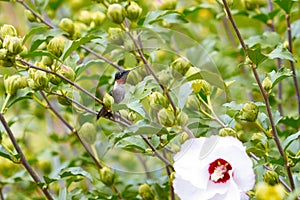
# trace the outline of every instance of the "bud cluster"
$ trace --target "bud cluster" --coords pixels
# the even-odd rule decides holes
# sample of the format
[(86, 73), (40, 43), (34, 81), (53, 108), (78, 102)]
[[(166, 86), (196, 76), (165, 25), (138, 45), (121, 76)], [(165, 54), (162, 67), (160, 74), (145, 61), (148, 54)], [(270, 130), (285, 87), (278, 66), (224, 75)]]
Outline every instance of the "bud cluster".
[(0, 29), (0, 66), (5, 67), (11, 67), (15, 65), (15, 60), (16, 56), (26, 50), (22, 43), (22, 38), (18, 37), (16, 29), (11, 25), (4, 24)]
[(5, 77), (4, 80), (4, 84), (6, 93), (12, 95), (16, 93), (17, 91), (17, 90), (25, 88), (27, 85), (27, 78), (24, 76), (16, 75), (12, 75), (14, 76)]
[(172, 73), (173, 77), (175, 78), (179, 78), (185, 75), (190, 68), (191, 67), (191, 63), (190, 62), (187, 58), (183, 57), (180, 57), (178, 58), (171, 63)]
[(140, 17), (142, 13), (142, 9), (137, 3), (133, 1), (129, 1), (125, 7), (124, 7), (120, 4), (116, 2), (113, 2), (108, 6), (107, 13), (108, 18), (113, 22), (117, 24), (122, 24), (125, 18), (126, 17), (133, 22), (136, 22)]
[(206, 96), (209, 96), (210, 95), (212, 90), (211, 86), (207, 81), (203, 80), (195, 80), (192, 84), (192, 88), (195, 93), (201, 93)]

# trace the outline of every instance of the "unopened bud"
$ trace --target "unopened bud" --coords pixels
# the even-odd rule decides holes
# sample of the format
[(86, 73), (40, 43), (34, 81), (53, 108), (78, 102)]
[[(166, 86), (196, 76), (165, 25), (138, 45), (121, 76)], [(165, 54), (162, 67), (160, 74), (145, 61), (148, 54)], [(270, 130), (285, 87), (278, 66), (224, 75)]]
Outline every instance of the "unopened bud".
[(154, 192), (148, 184), (144, 184), (140, 185), (138, 192), (140, 196), (141, 196), (143, 200), (155, 200), (155, 196)]
[(0, 66), (3, 67), (13, 67), (15, 64), (15, 56), (8, 56), (3, 60), (0, 59)]
[(11, 36), (17, 36), (17, 32), (15, 28), (14, 27), (14, 26), (6, 24), (4, 24), (0, 29), (0, 37), (2, 38), (6, 38), (4, 37), (8, 35)]
[(225, 137), (226, 136), (230, 136), (237, 137), (236, 131), (231, 128), (227, 128), (229, 127), (220, 129), (219, 134), (221, 136)]
[(97, 12), (92, 13), (92, 21), (93, 21), (95, 26), (99, 26), (102, 25), (105, 20), (106, 16), (105, 14), (99, 11)]
[(207, 81), (203, 80), (195, 80), (192, 84), (192, 88), (195, 93), (199, 93), (200, 92), (204, 94), (202, 95), (209, 96), (211, 94), (212, 88), (211, 90), (211, 86)]
[(259, 110), (257, 106), (252, 102), (249, 102), (245, 104), (241, 110), (241, 114), (244, 120), (245, 119), (246, 121), (253, 122), (257, 119), (257, 117)]
[(96, 130), (95, 126), (91, 123), (89, 122), (85, 122), (87, 123), (84, 123), (81, 127), (79, 131), (79, 135), (82, 136), (82, 137), (87, 143), (92, 144), (95, 142), (96, 138)]
[(172, 10), (176, 8), (177, 0), (162, 0), (157, 2), (159, 2), (159, 9), (164, 10)]
[(121, 45), (124, 43), (124, 34), (122, 30), (123, 29), (117, 28), (109, 28), (108, 31), (108, 37), (111, 42), (116, 44)]
[(268, 183), (268, 184), (273, 186), (280, 183), (279, 181), (279, 177), (277, 173), (276, 172), (271, 170), (267, 170), (265, 174), (264, 173), (263, 178), (264, 182)]
[(188, 70), (190, 69), (191, 65), (191, 64), (188, 59), (183, 57), (180, 57), (178, 58), (174, 61), (173, 61), (171, 65), (172, 69), (172, 74), (174, 77), (175, 78), (179, 78), (185, 75)]
[(268, 77), (267, 77), (263, 80), (262, 84), (264, 91), (268, 94), (271, 92), (272, 88), (272, 82), (270, 78)]
[(138, 20), (142, 13), (142, 8), (136, 3), (132, 1), (130, 1), (127, 6), (126, 8), (127, 14), (127, 18), (133, 21), (137, 21)]
[(59, 77), (53, 74), (48, 74), (49, 80), (52, 84), (57, 85), (59, 85), (62, 81), (63, 80)]
[(165, 126), (169, 127), (173, 126), (175, 121), (175, 117), (173, 111), (172, 111), (168, 109), (165, 108), (161, 109), (158, 113), (158, 118), (160, 123)]
[(88, 26), (89, 26), (92, 20), (92, 16), (90, 12), (86, 10), (82, 10), (81, 12), (80, 10), (78, 17), (77, 16), (78, 21), (79, 21), (87, 25)]
[(177, 116), (176, 120), (178, 125), (182, 126), (183, 127), (187, 125), (189, 120), (189, 118), (187, 114), (183, 112), (180, 112)]
[(104, 98), (103, 96), (103, 101), (104, 107), (110, 110), (111, 110), (112, 106), (113, 103), (114, 105), (114, 99), (109, 93), (105, 93)]
[(124, 7), (121, 6), (123, 5), (117, 4), (112, 4), (108, 6), (107, 14), (110, 20), (111, 19), (114, 23), (119, 24), (121, 24), (124, 20), (126, 15), (126, 11), (125, 11)]
[(33, 77), (30, 79), (28, 79), (28, 86), (34, 90), (39, 90), (44, 89), (48, 86), (48, 82), (47, 73), (42, 71), (33, 71), (33, 74), (30, 75), (30, 72), (29, 75), (29, 76)]
[(42, 63), (45, 65), (50, 67), (53, 63), (53, 59), (52, 58), (47, 56), (43, 56), (42, 59)]
[(284, 187), (283, 188), (282, 184), (270, 185), (264, 182), (259, 182), (255, 187), (255, 196), (257, 200), (271, 200), (269, 199), (276, 200), (284, 200), (285, 196), (286, 193)]
[(114, 172), (109, 168), (108, 167), (104, 167), (99, 170), (100, 178), (100, 179), (105, 185), (110, 186), (114, 184), (115, 176)]
[(150, 105), (152, 109), (159, 110), (162, 108), (167, 108), (169, 105), (169, 103), (165, 96), (159, 92), (152, 92), (149, 96), (150, 101)]
[(62, 75), (66, 78), (72, 81), (76, 80), (75, 79), (75, 74), (74, 70), (70, 67), (67, 67), (69, 66), (63, 64), (62, 66), (61, 64), (60, 70), (57, 72)]
[(51, 53), (57, 57), (60, 57), (62, 54), (64, 50), (64, 39), (61, 37), (55, 37), (53, 38), (52, 38), (47, 46), (47, 50)]
[(137, 116), (136, 117), (136, 113), (132, 112), (129, 112), (127, 118), (128, 120), (133, 121), (135, 120)]
[(167, 86), (170, 82), (170, 81), (172, 78), (172, 76), (169, 70), (163, 70), (159, 73), (158, 78), (159, 80), (162, 85)]
[(36, 17), (31, 11), (27, 10), (23, 11), (25, 12), (26, 17), (29, 22), (36, 22), (37, 21)]
[(12, 36), (6, 35), (8, 36), (5, 36), (3, 43), (3, 48), (7, 49), (8, 52), (14, 55), (16, 55), (22, 52), (23, 51), (22, 40), (22, 39), (18, 37)]
[(59, 28), (65, 31), (71, 35), (73, 35), (75, 31), (74, 24), (72, 20), (68, 18), (65, 18), (61, 19), (61, 20), (59, 24)]
[(9, 76), (5, 78), (4, 77), (4, 82), (5, 90), (7, 94), (11, 94), (11, 95), (16, 93), (19, 88), (18, 86), (18, 82), (17, 79), (21, 76), (17, 75), (12, 75), (14, 76)]

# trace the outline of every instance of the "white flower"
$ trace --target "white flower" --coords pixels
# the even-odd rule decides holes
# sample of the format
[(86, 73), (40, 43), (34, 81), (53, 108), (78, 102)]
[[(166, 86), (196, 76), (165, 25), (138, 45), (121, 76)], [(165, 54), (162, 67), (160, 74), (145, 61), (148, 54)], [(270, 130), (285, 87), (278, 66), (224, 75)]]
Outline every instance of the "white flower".
[(239, 140), (233, 137), (226, 137), (212, 136), (208, 138), (198, 138), (190, 139), (183, 144), (180, 151), (174, 157), (175, 178), (173, 183), (175, 192), (180, 198), (182, 200), (236, 200), (245, 199), (245, 192), (253, 188), (255, 181), (255, 175), (252, 166), (252, 162), (245, 152), (245, 148)]

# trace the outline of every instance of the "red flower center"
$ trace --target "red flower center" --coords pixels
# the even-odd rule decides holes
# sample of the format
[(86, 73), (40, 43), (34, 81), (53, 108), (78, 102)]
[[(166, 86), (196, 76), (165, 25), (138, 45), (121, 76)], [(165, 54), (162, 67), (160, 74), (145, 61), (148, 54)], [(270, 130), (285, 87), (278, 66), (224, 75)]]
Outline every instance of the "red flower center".
[(230, 179), (229, 171), (233, 168), (231, 166), (226, 160), (219, 158), (209, 164), (209, 166), (208, 171), (210, 175), (210, 180), (214, 182), (215, 183), (224, 183), (228, 180)]

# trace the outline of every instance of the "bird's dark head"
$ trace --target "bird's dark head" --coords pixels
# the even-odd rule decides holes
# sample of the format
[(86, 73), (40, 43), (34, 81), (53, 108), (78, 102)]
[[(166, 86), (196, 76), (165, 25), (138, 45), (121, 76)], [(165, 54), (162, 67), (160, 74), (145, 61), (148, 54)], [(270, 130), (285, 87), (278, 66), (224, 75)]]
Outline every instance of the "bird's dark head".
[(128, 75), (131, 70), (121, 70), (117, 72), (116, 71), (115, 77), (115, 81), (117, 81), (119, 83), (125, 83)]

